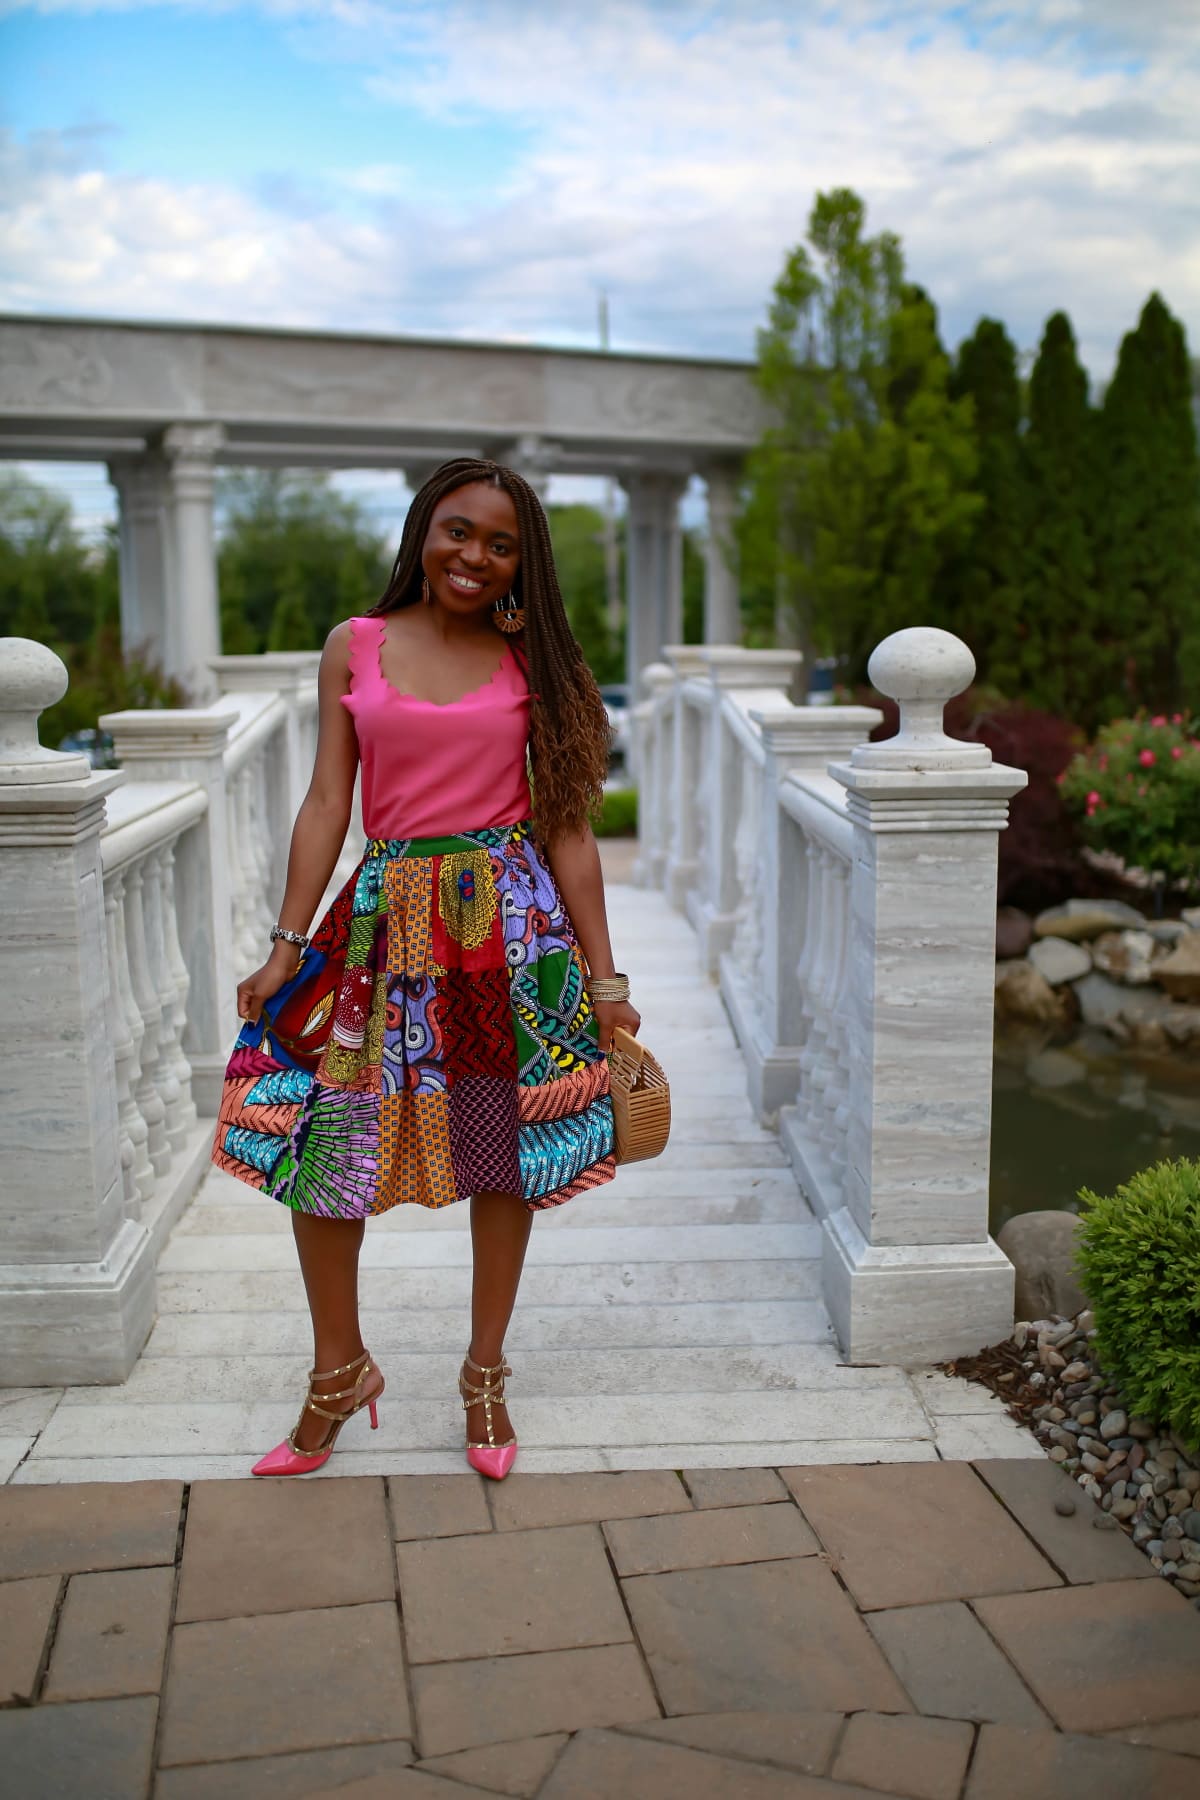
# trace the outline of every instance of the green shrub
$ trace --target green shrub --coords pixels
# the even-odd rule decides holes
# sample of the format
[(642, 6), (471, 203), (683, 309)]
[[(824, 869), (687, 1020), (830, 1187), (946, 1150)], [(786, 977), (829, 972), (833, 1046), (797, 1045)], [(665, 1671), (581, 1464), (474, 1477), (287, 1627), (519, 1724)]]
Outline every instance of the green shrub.
[(1132, 1409), (1153, 1422), (1168, 1425), (1189, 1445), (1200, 1446), (1200, 1163), (1182, 1159), (1158, 1164), (1138, 1174), (1106, 1198), (1083, 1189), (1079, 1260), (1096, 1324), (1096, 1348), (1102, 1365), (1117, 1378)]
[(1200, 880), (1200, 745), (1192, 722), (1180, 714), (1118, 720), (1100, 730), (1093, 744), (1071, 762), (1059, 780), (1066, 807), (1079, 818), (1084, 838), (1095, 849), (1113, 851), (1132, 867), (1164, 872), (1169, 879), (1193, 886)]
[(637, 788), (607, 788), (604, 793), (599, 817), (593, 821), (593, 829), (597, 837), (614, 837), (635, 836), (637, 832)]

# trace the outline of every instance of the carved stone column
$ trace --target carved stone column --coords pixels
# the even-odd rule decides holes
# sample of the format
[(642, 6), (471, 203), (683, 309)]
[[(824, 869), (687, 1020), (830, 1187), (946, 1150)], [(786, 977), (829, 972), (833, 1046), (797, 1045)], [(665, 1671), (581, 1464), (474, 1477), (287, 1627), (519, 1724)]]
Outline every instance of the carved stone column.
[(122, 649), (127, 654), (140, 649), (160, 666), (166, 666), (166, 629), (168, 467), (161, 455), (150, 453), (142, 457), (113, 461), (107, 470), (118, 496), (120, 605)]
[(166, 601), (165, 667), (184, 684), (194, 704), (213, 698), (216, 688), (209, 662), (220, 653), (220, 628), (213, 505), (215, 463), (226, 437), (220, 424), (170, 425), (163, 437), (163, 451), (168, 465), (169, 547)]
[(737, 470), (733, 465), (712, 464), (705, 472), (708, 504), (708, 528), (706, 552), (704, 621), (706, 644), (739, 644), (741, 635), (738, 581), (733, 561), (733, 529), (737, 498)]
[(995, 764), (985, 746), (950, 739), (943, 730), (943, 708), (974, 676), (974, 659), (962, 641), (939, 629), (915, 628), (896, 633), (877, 648), (868, 666), (874, 687), (900, 704), (900, 731), (890, 740), (861, 746), (828, 772), (845, 787), (855, 842), (851, 867), (846, 1009), (850, 1048), (844, 1205), (822, 1219), (825, 1296), (843, 1348), (852, 1362), (937, 1362), (1000, 1340), (1012, 1329), (1012, 1267), (988, 1235), (997, 842), (1012, 797), (1028, 783), (1025, 772)]
[(678, 474), (643, 471), (622, 479), (628, 499), (626, 559), (627, 598), (626, 611), (626, 676), (631, 695), (638, 694), (641, 672), (648, 664), (662, 660), (663, 645), (678, 643), (682, 636), (682, 540), (678, 508), (687, 480)]
[(127, 1213), (113, 1048), (105, 1010), (112, 1004), (100, 844), (107, 795), (124, 779), (123, 772), (92, 773), (85, 758), (45, 751), (37, 740), (37, 717), (66, 692), (68, 673), (56, 655), (31, 639), (9, 638), (0, 641), (0, 884), (5, 925), (0, 937), (0, 984), (6, 997), (6, 1030), (0, 1038), (0, 1364), (9, 1384), (48, 1384), (123, 1381), (149, 1334), (155, 1307), (153, 1254), (146, 1226)]
[(561, 461), (562, 447), (557, 443), (534, 434), (524, 434), (508, 444), (501, 444), (489, 453), (500, 463), (515, 470), (533, 487), (543, 505), (547, 504), (550, 480), (553, 472)]

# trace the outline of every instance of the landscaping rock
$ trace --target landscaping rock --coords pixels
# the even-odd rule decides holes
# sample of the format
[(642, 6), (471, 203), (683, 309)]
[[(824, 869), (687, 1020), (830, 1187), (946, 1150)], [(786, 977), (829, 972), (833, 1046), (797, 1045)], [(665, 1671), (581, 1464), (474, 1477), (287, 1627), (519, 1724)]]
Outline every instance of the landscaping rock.
[(1200, 931), (1190, 930), (1177, 943), (1170, 954), (1156, 963), (1153, 970), (1153, 978), (1172, 998), (1185, 1001), (1200, 1001)]
[(1109, 1029), (1120, 1022), (1122, 1012), (1130, 993), (1106, 975), (1093, 971), (1083, 978), (1074, 989), (1084, 1021), (1089, 1025)]
[(1152, 963), (1164, 957), (1164, 949), (1148, 931), (1125, 930), (1120, 932), (1106, 932), (1093, 941), (1091, 948), (1092, 961), (1097, 969), (1125, 985), (1140, 986), (1148, 984), (1152, 979)]
[[(1200, 1052), (1200, 1005), (1173, 1003), (1169, 1011), (1163, 1013), (1160, 1021), (1163, 1032), (1171, 1044), (1188, 1052)], [(1191, 1111), (1191, 1100), (1188, 1096), (1188, 1110)]]
[(1060, 937), (1051, 936), (1039, 940), (1031, 945), (1027, 959), (1053, 987), (1080, 979), (1092, 969), (1092, 957), (1090, 951), (1079, 944)]
[(1038, 915), (1034, 922), (1034, 933), (1039, 938), (1053, 936), (1078, 941), (1088, 940), (1106, 932), (1125, 928), (1144, 929), (1145, 919), (1134, 907), (1118, 901), (1072, 899), (1061, 906), (1049, 909)]
[[(1016, 1268), (1015, 1299), (1016, 1315), (1022, 1319), (1039, 1318), (1049, 1312), (1075, 1317), (1087, 1303), (1075, 1267), (1076, 1242), (1080, 1223), (1074, 1214), (1055, 1211), (1041, 1211), (1015, 1216), (1000, 1230), (996, 1242)], [(1047, 1351), (1046, 1364), (1052, 1367), (1051, 1357), (1062, 1363), (1055, 1351)]]
[(1000, 907), (997, 912), (996, 931), (996, 953), (998, 961), (1023, 957), (1033, 940), (1033, 921), (1027, 913), (1016, 907)]
[(997, 965), (995, 997), (996, 1013), (999, 1018), (1016, 1022), (1055, 1025), (1062, 1023), (1066, 1015), (1063, 996), (1055, 991), (1040, 972), (1028, 961), (1022, 959)]
[(1074, 1085), (1086, 1079), (1087, 1071), (1085, 1065), (1075, 1056), (1066, 1051), (1050, 1048), (1030, 1057), (1025, 1066), (1026, 1077), (1034, 1086), (1042, 1088), (1058, 1088)]

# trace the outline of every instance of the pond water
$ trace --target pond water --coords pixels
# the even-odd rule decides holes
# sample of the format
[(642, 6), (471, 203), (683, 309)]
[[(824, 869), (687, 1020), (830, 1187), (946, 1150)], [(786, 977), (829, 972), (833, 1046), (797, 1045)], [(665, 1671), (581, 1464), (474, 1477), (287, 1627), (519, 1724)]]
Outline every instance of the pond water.
[(1006, 1027), (996, 1037), (991, 1164), (991, 1228), (993, 1235), (1015, 1214), (1040, 1209), (1079, 1210), (1076, 1196), (1081, 1187), (1107, 1193), (1141, 1169), (1163, 1159), (1200, 1155), (1200, 1065), (1134, 1057), (1104, 1033), (1085, 1030), (1070, 1042), (1057, 1044), (1039, 1032)]

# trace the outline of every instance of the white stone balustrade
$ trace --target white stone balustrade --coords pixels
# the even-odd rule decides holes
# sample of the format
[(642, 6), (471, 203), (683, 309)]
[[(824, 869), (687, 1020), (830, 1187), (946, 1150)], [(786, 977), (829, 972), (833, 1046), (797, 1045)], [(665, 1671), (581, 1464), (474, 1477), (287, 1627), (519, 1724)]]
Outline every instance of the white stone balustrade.
[(0, 1366), (6, 1384), (104, 1382), (124, 1379), (153, 1323), (155, 1255), (206, 1170), (223, 1069), (236, 1028), (235, 981), (265, 958), (294, 813), (311, 769), (317, 709), (315, 655), (214, 659), (213, 670), (223, 696), (209, 708), (108, 714), (120, 770), (94, 774), (85, 758), (48, 751), (37, 742), (37, 719), (66, 689), (66, 670), (54, 653), (27, 639), (0, 639), (0, 967), (12, 1012), (0, 1055)]
[(872, 682), (900, 705), (900, 733), (879, 745), (864, 741), (882, 715), (870, 708), (794, 706), (785, 695), (798, 665), (794, 654), (710, 646), (665, 652), (671, 671), (654, 664), (633, 717), (643, 781), (638, 879), (661, 887), (697, 929), (706, 966), (716, 975), (746, 1062), (749, 1092), (760, 1117), (779, 1128), (801, 1186), (822, 1224), (825, 1296), (845, 1353), (854, 1363), (935, 1361), (1004, 1337), (1011, 1327), (1012, 1270), (987, 1231), (997, 836), (1025, 774), (993, 764), (985, 748), (948, 739), (942, 728), (944, 706), (974, 675), (971, 652), (948, 633), (918, 627), (886, 639), (870, 661)]

